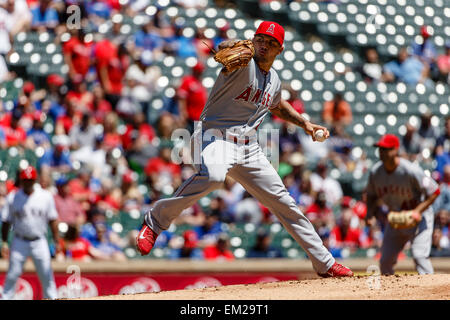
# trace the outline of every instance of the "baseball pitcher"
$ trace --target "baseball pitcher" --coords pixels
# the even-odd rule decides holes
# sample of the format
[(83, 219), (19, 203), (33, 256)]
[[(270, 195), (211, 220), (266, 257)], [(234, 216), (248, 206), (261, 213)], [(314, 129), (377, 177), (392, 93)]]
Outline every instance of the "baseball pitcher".
[(374, 145), (379, 148), (379, 156), (381, 161), (377, 162), (371, 170), (366, 191), (367, 195), (367, 206), (368, 210), (366, 219), (370, 226), (378, 219), (385, 225), (383, 241), (381, 249), (380, 268), (382, 274), (389, 275), (394, 274), (394, 266), (397, 261), (398, 254), (402, 251), (407, 242), (411, 241), (411, 252), (419, 274), (433, 274), (433, 268), (429, 258), (431, 246), (434, 216), (433, 210), (431, 205), (438, 196), (440, 192), (438, 184), (430, 177), (426, 176), (423, 170), (418, 166), (399, 156), (398, 150), (400, 146), (400, 140), (394, 135), (386, 134)]
[[(57, 299), (57, 291), (51, 266), (51, 257), (48, 242), (46, 236), (49, 224), (52, 232), (57, 253), (60, 252), (59, 247), (58, 224), (58, 216), (55, 206), (53, 196), (50, 192), (35, 185), (37, 177), (37, 172), (34, 167), (30, 166), (20, 171), (19, 175), (21, 187), (17, 192), (9, 194), (7, 198), (7, 202), (3, 208), (2, 213), (2, 257), (9, 256), (9, 266), (5, 280), (2, 298), (7, 301), (14, 298), (16, 283), (23, 271), (23, 266), (27, 258), (31, 256), (43, 288), (44, 298), (51, 299)], [(14, 235), (11, 244), (11, 249), (8, 245), (8, 234), (11, 225), (13, 229)]]
[[(183, 183), (171, 199), (160, 199), (145, 216), (142, 228), (136, 240), (137, 249), (143, 255), (148, 254), (152, 248), (157, 236), (164, 230), (168, 229), (172, 221), (185, 209), (214, 190), (220, 188), (228, 174), (251, 194), (274, 213), (282, 224), (307, 253), (316, 272), (322, 277), (332, 277), (353, 276), (351, 270), (337, 263), (331, 254), (326, 248), (310, 222), (296, 205), (295, 200), (291, 198), (276, 171), (264, 154), (256, 138), (257, 129), (269, 111), (281, 118), (303, 128), (315, 141), (325, 139), (330, 135), (325, 127), (311, 123), (305, 119), (287, 102), (281, 99), (281, 82), (272, 65), (277, 56), (283, 51), (284, 28), (275, 22), (265, 21), (259, 25), (252, 40), (229, 40), (219, 45), (219, 49), (214, 58), (224, 66), (215, 82), (200, 118), (201, 122), (194, 132), (193, 145), (199, 144), (200, 160), (197, 166), (198, 172)], [(315, 135), (319, 130), (325, 137)]]

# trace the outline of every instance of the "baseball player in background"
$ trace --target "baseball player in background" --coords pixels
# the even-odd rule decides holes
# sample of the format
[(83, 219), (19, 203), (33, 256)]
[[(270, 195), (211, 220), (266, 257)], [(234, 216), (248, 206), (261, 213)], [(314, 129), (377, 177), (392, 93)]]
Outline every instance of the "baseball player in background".
[[(201, 122), (194, 132), (193, 142), (200, 144), (200, 164), (195, 164), (198, 172), (183, 183), (176, 192), (173, 198), (159, 200), (145, 216), (143, 225), (136, 240), (136, 247), (143, 256), (151, 251), (157, 237), (163, 230), (167, 230), (174, 219), (185, 209), (214, 190), (220, 188), (228, 175), (241, 184), (253, 196), (277, 216), (279, 220), (292, 236), (303, 248), (311, 260), (314, 269), (321, 277), (332, 277), (353, 276), (353, 271), (337, 263), (331, 254), (326, 248), (310, 222), (300, 210), (284, 186), (280, 177), (263, 152), (256, 138), (257, 128), (269, 111), (279, 117), (300, 127), (315, 140), (316, 131), (323, 130), (325, 139), (329, 136), (328, 130), (322, 126), (314, 124), (304, 118), (287, 102), (281, 98), (281, 82), (272, 65), (277, 56), (283, 51), (284, 28), (275, 22), (265, 21), (260, 24), (253, 37), (254, 55), (247, 65), (230, 72), (222, 69), (215, 82), (200, 118)], [(233, 46), (237, 40), (230, 40), (219, 45), (219, 49)], [(203, 137), (199, 143), (197, 137)]]
[(385, 226), (383, 240), (381, 248), (380, 270), (383, 275), (394, 275), (394, 266), (397, 261), (398, 254), (402, 251), (406, 243), (410, 240), (412, 256), (419, 274), (433, 274), (433, 268), (429, 256), (431, 248), (434, 214), (431, 205), (440, 193), (438, 184), (430, 177), (426, 176), (425, 172), (418, 166), (399, 156), (400, 141), (396, 135), (386, 134), (374, 145), (379, 148), (379, 156), (381, 161), (377, 162), (371, 170), (366, 191), (367, 211), (366, 219), (369, 225), (373, 225), (377, 219)]
[[(51, 267), (51, 256), (46, 235), (49, 225), (52, 232), (57, 254), (61, 252), (59, 246), (58, 223), (58, 215), (55, 207), (53, 195), (36, 184), (37, 172), (34, 167), (30, 166), (24, 169), (19, 172), (20, 187), (15, 193), (10, 193), (7, 197), (7, 201), (2, 211), (2, 257), (9, 257), (9, 267), (6, 275), (3, 292), (2, 299), (9, 300), (14, 298), (16, 283), (23, 271), (23, 265), (30, 255), (33, 261), (39, 278), (43, 288), (43, 297), (49, 299), (57, 299), (57, 291), (52, 268)], [(13, 238), (11, 242), (11, 249), (8, 245), (8, 235), (11, 225), (13, 230)]]

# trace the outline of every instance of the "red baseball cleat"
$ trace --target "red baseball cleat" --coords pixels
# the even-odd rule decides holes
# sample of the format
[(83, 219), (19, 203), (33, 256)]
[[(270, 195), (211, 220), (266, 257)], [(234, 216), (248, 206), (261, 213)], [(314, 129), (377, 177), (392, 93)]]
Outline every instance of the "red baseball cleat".
[(142, 256), (149, 254), (155, 243), (156, 239), (158, 235), (149, 227), (144, 223), (136, 239), (136, 246), (137, 250), (141, 253)]
[(322, 274), (317, 274), (320, 276), (324, 278), (333, 277), (349, 277), (353, 276), (353, 272), (348, 268), (336, 262), (333, 265), (326, 273)]

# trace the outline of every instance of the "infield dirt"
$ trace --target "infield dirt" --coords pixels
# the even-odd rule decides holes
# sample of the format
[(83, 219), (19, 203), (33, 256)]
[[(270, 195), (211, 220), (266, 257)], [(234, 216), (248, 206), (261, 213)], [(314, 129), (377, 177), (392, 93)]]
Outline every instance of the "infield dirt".
[(405, 274), (397, 274), (393, 276), (357, 276), (349, 278), (340, 278), (314, 279), (294, 281), (288, 281), (258, 284), (236, 285), (196, 289), (169, 291), (164, 291), (156, 293), (145, 293), (122, 295), (101, 296), (89, 299), (118, 300), (420, 300), (450, 300), (450, 274), (419, 275)]

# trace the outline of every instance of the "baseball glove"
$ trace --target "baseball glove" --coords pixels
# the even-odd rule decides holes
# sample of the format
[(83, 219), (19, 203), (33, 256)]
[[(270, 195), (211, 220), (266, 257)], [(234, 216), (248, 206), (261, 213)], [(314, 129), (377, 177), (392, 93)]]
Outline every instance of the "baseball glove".
[(240, 68), (248, 65), (250, 61), (253, 57), (255, 53), (255, 49), (251, 40), (241, 40), (236, 42), (232, 45), (221, 49), (215, 53), (214, 57), (215, 61), (221, 63), (224, 67), (223, 71), (228, 74)]
[(388, 216), (387, 216), (389, 224), (395, 229), (402, 229), (411, 228), (417, 226), (419, 222), (420, 222), (422, 218), (420, 213), (416, 211), (412, 210), (405, 210), (403, 211), (397, 212), (393, 211), (389, 212)]

